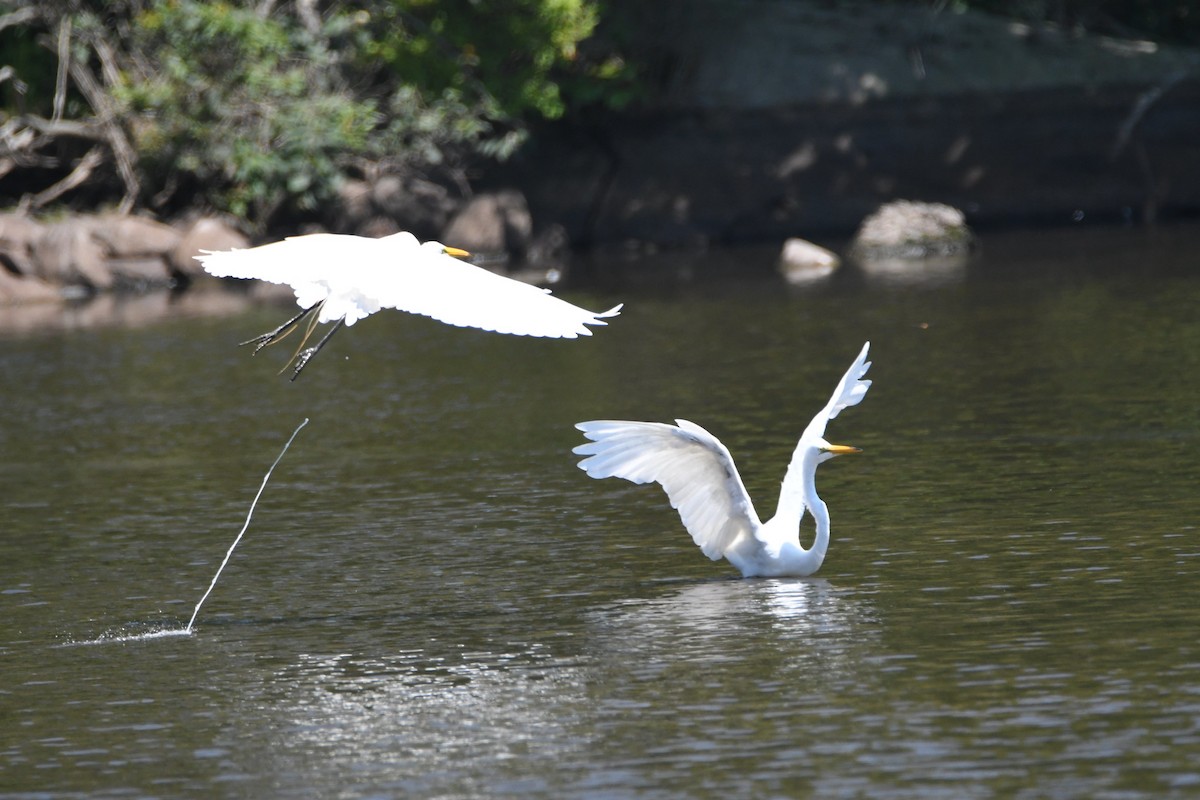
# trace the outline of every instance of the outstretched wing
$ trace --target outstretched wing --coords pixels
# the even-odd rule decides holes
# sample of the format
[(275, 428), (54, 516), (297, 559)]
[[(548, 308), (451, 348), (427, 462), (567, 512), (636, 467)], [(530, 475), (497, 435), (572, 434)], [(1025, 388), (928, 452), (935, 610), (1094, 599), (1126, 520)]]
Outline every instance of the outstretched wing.
[(425, 249), (398, 260), (393, 268), (374, 270), (362, 290), (377, 299), (381, 307), (397, 309), (430, 317), (451, 325), (477, 328), (499, 333), (554, 338), (573, 338), (593, 333), (587, 326), (605, 326), (604, 318), (618, 315), (621, 305), (600, 313), (592, 312), (567, 302), (538, 287), (505, 277), (442, 253)]
[(293, 286), (328, 279), (339, 270), (372, 258), (373, 246), (379, 241), (366, 237), (320, 233), (286, 238), (281, 241), (250, 248), (221, 251), (202, 251), (195, 257), (209, 274), (219, 277), (262, 280), (272, 283)]
[(354, 283), (376, 258), (378, 240), (359, 236), (320, 233), (293, 237), (252, 248), (221, 251), (202, 251), (195, 257), (209, 274), (219, 277), (261, 280), (272, 283), (291, 286), (300, 307), (309, 308), (333, 297), (333, 302), (321, 309), (319, 321), (326, 322), (343, 318), (350, 325), (380, 308), (369, 299), (354, 291)]
[(299, 304), (306, 307), (330, 298), (321, 313), (321, 321), (344, 318), (348, 325), (382, 308), (393, 308), (430, 317), (455, 326), (472, 327), (499, 333), (569, 339), (592, 334), (588, 326), (605, 325), (604, 319), (619, 314), (620, 305), (601, 313), (591, 312), (560, 299), (539, 288), (490, 272), (423, 245), (411, 234), (401, 233), (379, 239), (349, 235), (311, 234), (243, 250), (203, 252), (196, 257), (213, 276), (263, 280), (292, 286)]
[(587, 457), (577, 465), (593, 478), (619, 477), (639, 484), (657, 482), (664, 488), (673, 507), (678, 510), (684, 525), (704, 554), (715, 561), (720, 558), (741, 534), (752, 535), (760, 522), (728, 450), (716, 437), (694, 423), (681, 419), (672, 424), (624, 421), (589, 421), (575, 425), (591, 442), (575, 447), (573, 453)]
[(872, 381), (862, 379), (872, 363), (866, 360), (870, 344), (866, 342), (855, 360), (842, 378), (824, 409), (815, 416), (804, 431), (801, 441), (823, 438), (827, 423), (843, 409), (860, 403), (870, 386)]

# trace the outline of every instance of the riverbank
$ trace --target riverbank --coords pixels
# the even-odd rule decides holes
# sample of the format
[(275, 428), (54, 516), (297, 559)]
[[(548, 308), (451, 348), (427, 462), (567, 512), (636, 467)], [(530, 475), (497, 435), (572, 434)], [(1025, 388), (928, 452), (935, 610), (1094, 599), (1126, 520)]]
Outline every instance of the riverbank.
[[(470, 198), (429, 180), (387, 175), (346, 184), (330, 218), (338, 231), (380, 236), (404, 228), (469, 249), (493, 264), (533, 262), (538, 283), (563, 277), (571, 253), (646, 252), (756, 243), (778, 247), (788, 238), (842, 239), (883, 203), (900, 198), (944, 203), (962, 210), (971, 228), (1072, 225), (1082, 222), (1146, 223), (1200, 213), (1200, 52), (1033, 26), (975, 12), (953, 13), (904, 4), (678, 0), (647, 6), (640, 26), (654, 55), (646, 66), (650, 95), (637, 110), (541, 126), (511, 161), (480, 168)], [(168, 225), (142, 218), (85, 217), (39, 221), (7, 215), (0, 221), (0, 303), (52, 302), (84, 293), (185, 285), (198, 275), (191, 257), (199, 247), (220, 249), (252, 243), (230, 226), (217, 238), (194, 238), (192, 219)]]
[(1200, 210), (1200, 69), (1200, 52), (1027, 25), (976, 12), (937, 12), (902, 4), (787, 2), (732, 4), (711, 0), (686, 0), (648, 10), (646, 30), (671, 32), (661, 40), (656, 104), (651, 108), (576, 125), (548, 126), (518, 158), (487, 175), (487, 184), (521, 186), (540, 225), (563, 224), (574, 242), (601, 247), (678, 247), (848, 233), (881, 203), (900, 198), (942, 202), (964, 210), (972, 226), (1067, 224), (1086, 218), (1145, 222)]

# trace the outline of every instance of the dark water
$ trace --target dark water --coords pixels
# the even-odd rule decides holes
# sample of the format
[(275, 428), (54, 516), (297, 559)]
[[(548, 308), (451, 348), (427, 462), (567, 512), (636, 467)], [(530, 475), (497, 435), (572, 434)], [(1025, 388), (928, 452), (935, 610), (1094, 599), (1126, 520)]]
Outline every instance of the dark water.
[[(734, 282), (723, 261), (770, 262), (765, 251), (624, 265), (613, 289), (571, 298), (596, 309), (624, 299), (628, 311), (589, 341), (546, 342), (487, 335), (385, 312), (338, 336), (295, 385), (276, 375), (286, 352), (250, 356), (232, 345), (280, 321), (284, 309), (0, 336), (0, 797), (623, 797), (1150, 798), (1200, 796), (1200, 458), (1200, 229), (993, 235), (980, 262), (913, 282), (847, 270), (824, 284), (788, 289), (769, 272)], [(872, 392), (830, 425), (830, 438), (866, 451), (822, 467), (818, 484), (833, 513), (833, 543), (822, 571), (809, 580), (747, 580), (699, 555), (658, 489), (589, 479), (573, 466), (574, 422), (599, 417), (696, 421), (723, 438), (766, 517), (796, 438), (866, 339), (872, 340)], [(278, 468), (191, 637), (138, 638), (184, 625), (240, 526), (265, 471), (297, 424), (311, 418)], [(660, 267), (689, 281), (649, 277)]]

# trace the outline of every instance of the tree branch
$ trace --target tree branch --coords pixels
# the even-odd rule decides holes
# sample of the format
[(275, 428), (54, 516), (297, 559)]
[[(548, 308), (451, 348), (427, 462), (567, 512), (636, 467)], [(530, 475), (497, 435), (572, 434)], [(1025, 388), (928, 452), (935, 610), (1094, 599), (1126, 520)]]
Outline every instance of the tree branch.
[(69, 73), (71, 64), (70, 51), (70, 44), (72, 25), (72, 18), (68, 15), (64, 15), (60, 21), (58, 30), (57, 49), (58, 62), (54, 97), (52, 107), (52, 119), (59, 122), (63, 117), (65, 107)]
[(0, 16), (0, 32), (8, 27), (21, 26), (28, 24), (38, 17), (39, 12), (35, 5), (28, 5)]
[(1133, 135), (1133, 131), (1150, 110), (1167, 92), (1191, 74), (1192, 68), (1185, 68), (1174, 72), (1157, 85), (1142, 93), (1134, 104), (1129, 113), (1118, 128), (1117, 134), (1109, 155), (1110, 159), (1116, 159), (1128, 145)]
[(71, 74), (76, 85), (96, 114), (98, 122), (104, 132), (104, 136), (114, 156), (118, 172), (125, 186), (125, 193), (118, 207), (120, 213), (128, 213), (133, 207), (140, 190), (140, 183), (136, 171), (137, 156), (123, 130), (117, 122), (115, 113), (107, 96), (92, 73), (83, 64), (71, 63)]
[(48, 120), (44, 118), (30, 115), (26, 115), (15, 120), (21, 125), (46, 136), (53, 137), (63, 136), (99, 142), (107, 142), (107, 138), (103, 131), (98, 128), (97, 123), (90, 121), (68, 120)]
[(80, 160), (71, 173), (51, 186), (35, 195), (23, 197), (18, 206), (21, 212), (27, 211), (31, 208), (39, 208), (52, 202), (62, 195), (84, 183), (95, 169), (102, 164), (104, 160), (100, 147), (93, 147)]

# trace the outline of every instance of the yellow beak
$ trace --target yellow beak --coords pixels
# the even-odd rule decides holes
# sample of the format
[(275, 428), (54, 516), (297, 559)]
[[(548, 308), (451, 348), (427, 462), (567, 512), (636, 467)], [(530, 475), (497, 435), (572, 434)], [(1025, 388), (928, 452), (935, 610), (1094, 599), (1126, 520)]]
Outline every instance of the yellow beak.
[(458, 248), (448, 246), (444, 246), (444, 252), (449, 255), (461, 258), (467, 257), (471, 254), (468, 251)]
[(832, 444), (827, 447), (823, 448), (823, 450), (837, 455), (846, 454), (859, 453), (863, 451), (859, 448), (853, 446)]

